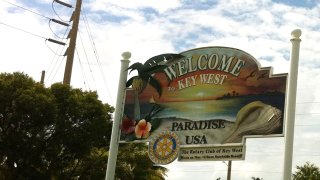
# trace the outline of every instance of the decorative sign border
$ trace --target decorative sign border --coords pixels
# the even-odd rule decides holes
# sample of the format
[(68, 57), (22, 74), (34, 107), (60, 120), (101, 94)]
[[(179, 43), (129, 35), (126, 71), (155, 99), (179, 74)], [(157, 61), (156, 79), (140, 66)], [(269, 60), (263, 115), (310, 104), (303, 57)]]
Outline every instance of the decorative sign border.
[[(221, 146), (220, 151), (232, 150), (235, 144), (239, 147), (245, 145), (245, 137), (276, 137), (283, 136), (284, 127), (283, 118), (284, 120), (285, 97), (287, 81), (287, 74), (272, 75), (272, 68), (261, 68), (256, 59), (247, 53), (238, 49), (225, 47), (206, 47), (189, 50), (178, 54), (165, 54), (156, 56), (143, 63), (135, 63), (129, 67), (130, 73), (133, 69), (138, 71), (138, 75), (129, 79), (126, 86), (131, 88), (126, 91), (123, 120), (122, 121), (120, 142), (142, 142), (159, 143), (155, 139), (165, 131), (174, 133), (182, 146), (181, 151), (186, 150), (209, 150), (213, 148), (216, 153), (220, 149), (216, 146)], [(241, 155), (225, 155), (226, 160), (244, 159), (244, 147)], [(221, 160), (218, 154), (214, 154), (214, 158), (197, 158), (193, 156), (192, 160)], [(165, 163), (174, 159), (156, 156), (157, 163)], [(184, 159), (185, 154), (181, 153), (180, 159)], [(155, 152), (149, 157), (155, 159)], [(168, 159), (162, 162), (158, 159)], [(188, 156), (190, 161), (192, 156)]]

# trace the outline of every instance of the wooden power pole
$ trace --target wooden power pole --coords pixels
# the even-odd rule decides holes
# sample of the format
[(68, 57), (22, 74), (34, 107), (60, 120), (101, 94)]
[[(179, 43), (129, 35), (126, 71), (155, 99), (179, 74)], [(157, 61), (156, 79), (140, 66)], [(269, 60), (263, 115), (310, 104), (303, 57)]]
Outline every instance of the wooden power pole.
[(228, 161), (228, 167), (227, 176), (227, 180), (231, 180), (231, 171), (232, 161)]
[(70, 84), (72, 71), (73, 62), (75, 49), (77, 36), (78, 28), (79, 23), (80, 15), (82, 0), (77, 0), (76, 6), (75, 10), (72, 15), (71, 20), (73, 20), (72, 29), (71, 29), (68, 37), (70, 37), (70, 41), (69, 46), (66, 52), (67, 58), (66, 62), (65, 71), (64, 75), (63, 84)]
[(41, 78), (40, 83), (43, 84), (44, 84), (45, 73), (44, 69), (41, 74)]

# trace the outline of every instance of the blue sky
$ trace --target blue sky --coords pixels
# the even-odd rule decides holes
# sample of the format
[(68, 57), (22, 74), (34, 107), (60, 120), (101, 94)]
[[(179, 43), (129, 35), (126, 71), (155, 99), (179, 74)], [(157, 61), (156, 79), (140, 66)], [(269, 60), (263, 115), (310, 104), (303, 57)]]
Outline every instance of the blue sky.
[[(150, 57), (163, 53), (178, 53), (189, 49), (208, 46), (221, 46), (234, 47), (245, 51), (255, 57), (260, 63), (262, 67), (272, 66), (275, 73), (289, 73), (289, 60), (291, 47), (290, 36), (291, 31), (297, 28), (302, 29), (298, 84), (293, 169), (307, 161), (320, 165), (320, 124), (319, 120), (320, 92), (319, 88), (320, 70), (318, 41), (320, 41), (320, 2), (315, 0), (216, 0), (201, 0), (197, 1), (187, 0), (83, 0), (83, 10), (81, 18), (77, 43), (77, 52), (75, 56), (73, 74), (71, 82), (72, 86), (82, 88), (86, 90), (97, 90), (102, 101), (115, 105), (121, 55), (125, 51), (130, 51), (132, 55), (131, 62), (143, 62)], [(45, 41), (45, 37), (55, 39), (68, 43), (67, 39), (60, 39), (54, 36), (53, 32), (63, 35), (68, 29), (52, 22), (49, 27), (48, 19), (12, 5), (6, 1), (22, 6), (39, 14), (52, 18), (68, 20), (72, 11), (54, 2), (53, 7), (57, 14), (52, 10), (52, 0), (0, 0), (0, 72), (23, 71), (36, 80), (40, 80), (42, 70), (46, 71), (45, 85), (50, 86), (53, 82), (62, 82), (65, 63), (65, 57), (58, 55), (63, 55), (66, 48)], [(283, 166), (284, 138), (269, 138), (265, 139), (248, 139), (246, 149), (246, 160), (234, 162), (232, 179), (239, 180), (249, 179), (253, 176), (276, 180), (281, 180)], [(204, 162), (190, 163), (174, 162), (166, 167), (170, 169), (167, 180), (194, 179), (200, 177), (204, 179), (226, 178), (227, 166), (221, 162)], [(75, 6), (75, 0), (64, 1)], [(8, 26), (9, 25), (31, 33), (26, 33)]]

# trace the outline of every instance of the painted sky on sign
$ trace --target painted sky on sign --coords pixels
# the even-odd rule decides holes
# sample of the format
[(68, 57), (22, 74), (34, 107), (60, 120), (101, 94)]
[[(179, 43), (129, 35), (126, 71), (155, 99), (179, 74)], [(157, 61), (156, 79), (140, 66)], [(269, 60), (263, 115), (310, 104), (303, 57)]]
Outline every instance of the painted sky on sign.
[[(293, 166), (302, 164), (307, 161), (320, 165), (320, 155), (318, 150), (320, 142), (320, 125), (319, 118), (320, 92), (319, 88), (320, 70), (318, 41), (320, 41), (320, 2), (315, 0), (202, 0), (198, 1), (186, 0), (120, 0), (83, 0), (83, 8), (81, 17), (72, 79), (71, 84), (75, 87), (97, 91), (102, 101), (115, 105), (121, 55), (125, 51), (130, 51), (132, 55), (131, 62), (144, 62), (152, 56), (164, 53), (177, 53), (190, 49), (206, 46), (223, 46), (234, 47), (247, 52), (253, 56), (260, 62), (262, 67), (274, 66), (274, 73), (288, 73), (290, 64), (289, 60), (291, 47), (290, 38), (290, 32), (298, 27), (302, 30), (298, 85)], [(66, 37), (68, 29), (60, 25), (48, 22), (48, 17), (68, 21), (73, 11), (56, 3), (52, 4), (52, 0), (0, 0), (0, 72), (10, 72), (21, 71), (26, 73), (36, 80), (40, 80), (42, 70), (46, 71), (45, 85), (49, 86), (53, 83), (62, 81), (64, 72), (65, 60), (64, 53), (67, 48), (44, 40), (49, 38), (56, 39), (67, 43)], [(249, 179), (253, 176), (268, 179), (280, 180), (283, 168), (284, 138), (275, 138), (271, 139), (251, 139), (247, 141), (246, 161), (233, 162), (232, 171), (232, 179), (239, 180)], [(207, 179), (215, 179), (219, 177), (226, 179), (227, 166), (220, 162), (180, 163), (175, 162), (167, 166), (170, 170), (167, 179), (181, 180), (198, 178)], [(69, 3), (75, 5), (75, 0), (65, 0)], [(26, 8), (31, 12), (15, 6), (10, 3)]]
[[(214, 100), (227, 96), (245, 96), (249, 95), (262, 94), (275, 91), (285, 93), (286, 85), (286, 74), (281, 74), (273, 75), (270, 68), (265, 68), (261, 69), (260, 64), (252, 57), (250, 55), (238, 50), (230, 48), (216, 47), (211, 47), (210, 49), (204, 48), (190, 50), (183, 59), (169, 63), (169, 66), (162, 72), (155, 74), (154, 77), (161, 85), (162, 92), (161, 97), (152, 86), (148, 86), (145, 90), (153, 93), (144, 94), (146, 93), (140, 95), (140, 101), (148, 103), (151, 98), (158, 102), (180, 102)], [(219, 70), (220, 66), (220, 60), (223, 59), (229, 59), (231, 63), (223, 69)], [(235, 74), (232, 73), (234, 67), (236, 66), (237, 62), (243, 62), (244, 65), (239, 68), (239, 72)], [(213, 59), (212, 63), (208, 63), (210, 58)], [(198, 67), (198, 62), (201, 62), (201, 68)], [(183, 75), (180, 74), (180, 68), (184, 69), (182, 71)], [(207, 56), (200, 56), (200, 52), (201, 54)]]

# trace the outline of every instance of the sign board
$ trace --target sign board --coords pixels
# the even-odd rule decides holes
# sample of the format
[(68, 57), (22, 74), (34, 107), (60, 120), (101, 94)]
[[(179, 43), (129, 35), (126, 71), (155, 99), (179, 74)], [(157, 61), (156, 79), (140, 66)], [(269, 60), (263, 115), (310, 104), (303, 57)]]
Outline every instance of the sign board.
[[(172, 149), (177, 150), (173, 147), (175, 136), (179, 141), (179, 160), (183, 161), (202, 160), (237, 160), (244, 159), (244, 153), (245, 137), (260, 137), (283, 136), (283, 123), (287, 74), (272, 75), (272, 68), (261, 68), (256, 59), (247, 53), (238, 49), (225, 47), (206, 47), (185, 51), (178, 55), (170, 54), (158, 55), (145, 62), (132, 65), (129, 69), (138, 71), (138, 76), (129, 79), (127, 85), (135, 88), (128, 88), (126, 92), (120, 140), (124, 142), (149, 142), (155, 146), (149, 148), (149, 152), (156, 149), (157, 144), (162, 147), (169, 148), (167, 153), (173, 153)], [(153, 143), (159, 141), (165, 131), (171, 143), (165, 146), (161, 143)], [(166, 161), (162, 161), (161, 165), (172, 161), (172, 157)], [(164, 158), (166, 153), (162, 153)]]
[(178, 159), (180, 161), (208, 161), (213, 160), (217, 161), (240, 160), (244, 159), (245, 153), (245, 146), (241, 145), (236, 145), (232, 146), (228, 145), (227, 146), (223, 146), (219, 145), (221, 146), (211, 146), (191, 147), (187, 147), (183, 148), (179, 154)]

